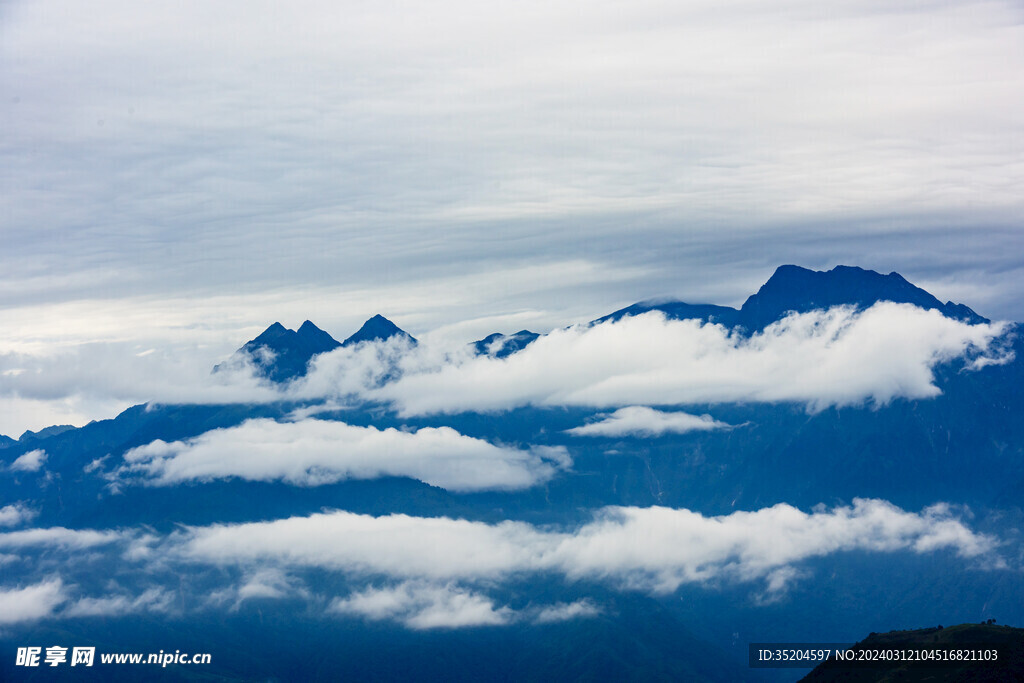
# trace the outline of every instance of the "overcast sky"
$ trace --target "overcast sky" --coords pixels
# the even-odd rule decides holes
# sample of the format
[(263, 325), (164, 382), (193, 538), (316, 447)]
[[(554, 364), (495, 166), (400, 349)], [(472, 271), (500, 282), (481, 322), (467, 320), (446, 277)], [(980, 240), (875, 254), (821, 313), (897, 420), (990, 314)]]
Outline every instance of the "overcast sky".
[(463, 340), (528, 327), (542, 332), (657, 295), (736, 306), (784, 262), (822, 269), (841, 263), (900, 273), (942, 298), (960, 301), (993, 318), (1023, 320), (1024, 240), (1019, 224), (1024, 204), (1024, 8), (1017, 2), (846, 0), (567, 2), (264, 2), (5, 0), (0, 9), (0, 353), (51, 353), (86, 343), (119, 344), (132, 352), (190, 347), (220, 357), (277, 319), (292, 328), (309, 318), (341, 339), (378, 311), (418, 336), (431, 332)]

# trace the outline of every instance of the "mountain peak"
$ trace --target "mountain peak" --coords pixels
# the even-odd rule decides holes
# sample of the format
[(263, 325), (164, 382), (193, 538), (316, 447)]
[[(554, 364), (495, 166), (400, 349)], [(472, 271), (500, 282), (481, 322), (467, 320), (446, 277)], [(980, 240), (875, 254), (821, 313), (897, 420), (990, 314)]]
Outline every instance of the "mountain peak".
[(300, 327), (296, 333), (296, 337), (301, 341), (305, 348), (312, 355), (329, 351), (339, 347), (340, 343), (323, 330), (319, 328), (307, 319)]
[(346, 347), (362, 342), (386, 340), (396, 336), (404, 337), (414, 345), (418, 341), (382, 315), (376, 314), (365, 322), (358, 331), (346, 339), (341, 345)]
[[(262, 375), (275, 382), (287, 381), (305, 375), (309, 361), (313, 356), (330, 351), (340, 346), (339, 342), (308, 320), (296, 331), (286, 328), (279, 322), (275, 322), (257, 337), (243, 345), (236, 353), (247, 355), (258, 368)], [(270, 355), (258, 353), (261, 349), (271, 351)], [(221, 365), (214, 367), (215, 372), (220, 371)]]
[(912, 304), (925, 309), (940, 311), (945, 316), (973, 324), (991, 322), (964, 305), (951, 302), (942, 303), (928, 292), (912, 284), (896, 271), (887, 275), (855, 266), (838, 265), (828, 271), (816, 271), (787, 263), (778, 267), (766, 283), (744, 303), (741, 309), (707, 304), (691, 304), (680, 301), (646, 301), (631, 305), (598, 319), (594, 323), (618, 320), (623, 317), (658, 311), (671, 319), (697, 319), (753, 333), (761, 330), (792, 312), (800, 313), (843, 305), (867, 308), (881, 301)]
[(762, 329), (791, 311), (802, 312), (842, 305), (852, 305), (865, 308), (881, 301), (912, 304), (921, 308), (938, 310), (947, 316), (972, 323), (989, 322), (966, 306), (948, 303), (943, 304), (931, 294), (907, 281), (903, 276), (895, 272), (884, 275), (875, 271), (853, 266), (838, 265), (828, 271), (816, 271), (790, 264), (779, 267), (758, 292), (747, 299), (740, 310), (744, 325), (753, 331)]
[(279, 322), (275, 322), (269, 326), (259, 335), (254, 339), (249, 342), (250, 344), (257, 343), (269, 343), (279, 339), (291, 332)]

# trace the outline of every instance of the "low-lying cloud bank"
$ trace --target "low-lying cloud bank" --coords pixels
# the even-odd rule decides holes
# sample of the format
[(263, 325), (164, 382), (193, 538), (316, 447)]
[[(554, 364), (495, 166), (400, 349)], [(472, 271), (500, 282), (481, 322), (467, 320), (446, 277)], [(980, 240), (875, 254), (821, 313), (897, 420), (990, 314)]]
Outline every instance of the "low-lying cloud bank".
[(546, 624), (596, 617), (602, 609), (590, 599), (583, 599), (570, 603), (558, 603), (515, 610), (507, 606), (497, 607), (494, 600), (479, 592), (451, 583), (444, 584), (410, 580), (393, 586), (379, 587), (371, 586), (346, 597), (334, 599), (329, 608), (330, 612), (377, 621), (386, 620), (395, 621), (415, 630), (480, 626), (499, 626), (519, 622)]
[(668, 433), (680, 434), (695, 431), (706, 431), (729, 428), (728, 424), (715, 420), (709, 415), (698, 416), (682, 412), (665, 412), (642, 406), (630, 406), (606, 415), (600, 415), (600, 420), (565, 431), (570, 434), (577, 436), (610, 437), (630, 436), (645, 437), (659, 436)]
[[(603, 608), (586, 597), (569, 603), (504, 605), (494, 595), (503, 584), (529, 580), (564, 580), (579, 586), (591, 581), (620, 590), (666, 595), (685, 585), (753, 584), (757, 601), (783, 598), (790, 584), (808, 576), (804, 563), (813, 558), (853, 551), (876, 553), (929, 553), (943, 551), (988, 567), (1004, 566), (994, 537), (972, 531), (950, 506), (939, 503), (914, 514), (881, 500), (857, 499), (852, 505), (804, 512), (784, 503), (760, 510), (710, 517), (685, 509), (616, 507), (600, 509), (590, 522), (572, 528), (554, 528), (513, 521), (494, 523), (393, 514), (380, 517), (337, 511), (271, 521), (184, 528), (165, 535), (144, 529), (104, 530), (32, 529), (0, 533), (0, 550), (14, 550), (0, 595), (1, 623), (145, 613), (184, 614), (191, 610), (236, 609), (246, 600), (295, 599), (337, 615), (396, 622), (414, 629), (553, 622), (597, 616)], [(202, 587), (194, 595), (183, 593), (184, 586)], [(117, 581), (103, 568), (117, 566)]]
[(571, 531), (550, 530), (511, 520), (496, 524), (444, 518), (422, 518), (398, 514), (376, 517), (340, 511), (266, 522), (193, 528), (173, 538), (173, 551), (189, 561), (227, 565), (279, 564), (283, 566), (332, 569), (356, 576), (384, 576), (404, 580), (454, 581), (493, 580), (524, 572), (553, 572), (571, 579), (595, 579), (654, 593), (672, 592), (683, 584), (720, 580), (765, 581), (777, 590), (784, 588), (788, 569), (809, 558), (850, 550), (877, 552), (954, 550), (960, 557), (978, 557), (995, 549), (995, 539), (971, 531), (944, 505), (931, 506), (919, 513), (907, 512), (884, 501), (859, 499), (852, 505), (806, 513), (784, 503), (752, 512), (739, 512), (712, 518), (685, 509), (614, 507), (601, 510), (593, 521)]
[(572, 465), (565, 447), (538, 446), (527, 450), (501, 446), (463, 435), (449, 427), (425, 428), (414, 431), (354, 426), (342, 422), (313, 419), (285, 422), (255, 418), (235, 427), (213, 430), (191, 439), (169, 443), (158, 440), (124, 453), (126, 465), (119, 470), (120, 477), (135, 477), (158, 486), (193, 480), (204, 481), (234, 477), (255, 481), (280, 481), (309, 487), (348, 479), (369, 479), (390, 476), (411, 477), (452, 491), (519, 490), (549, 480), (560, 469)]
[(849, 306), (792, 315), (749, 337), (697, 320), (669, 320), (656, 312), (592, 326), (578, 326), (549, 333), (520, 352), (503, 359), (478, 357), (433, 368), (408, 367), (397, 381), (366, 392), (370, 397), (392, 403), (402, 415), (495, 411), (529, 405), (606, 407), (638, 405), (682, 405), (700, 403), (796, 401), (815, 409), (866, 402), (884, 404), (896, 398), (930, 398), (939, 394), (932, 369), (941, 362), (963, 357), (975, 360), (998, 354), (991, 342), (1007, 329), (1002, 323), (971, 325), (911, 305), (882, 302), (862, 311)]

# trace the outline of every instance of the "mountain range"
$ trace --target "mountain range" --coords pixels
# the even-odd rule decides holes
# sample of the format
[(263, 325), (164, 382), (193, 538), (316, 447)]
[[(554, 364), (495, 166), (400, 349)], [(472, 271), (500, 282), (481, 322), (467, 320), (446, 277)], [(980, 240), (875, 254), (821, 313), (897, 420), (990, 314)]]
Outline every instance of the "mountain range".
[[(767, 282), (738, 309), (710, 304), (693, 304), (680, 301), (639, 302), (594, 320), (591, 325), (656, 311), (673, 320), (694, 319), (731, 328), (745, 334), (757, 333), (790, 313), (799, 313), (838, 306), (850, 306), (862, 309), (882, 301), (910, 304), (926, 310), (937, 310), (945, 316), (972, 324), (991, 322), (963, 304), (943, 303), (924, 290), (913, 285), (896, 272), (886, 275), (856, 267), (838, 266), (827, 272), (815, 271), (793, 265), (783, 265), (778, 268)], [(288, 330), (277, 321), (255, 338), (245, 343), (236, 353), (251, 358), (263, 376), (276, 382), (285, 382), (305, 375), (309, 361), (316, 355), (367, 341), (381, 341), (397, 337), (416, 343), (415, 339), (379, 313), (367, 320), (357, 332), (340, 343), (307, 319), (297, 331)], [(525, 348), (542, 335), (525, 329), (511, 334), (496, 332), (470, 344), (477, 354), (504, 358)]]
[[(747, 642), (852, 642), (869, 631), (999, 618), (1001, 622), (1024, 622), (1024, 590), (1019, 581), (1024, 491), (1024, 348), (1017, 324), (997, 325), (962, 304), (944, 303), (898, 276), (841, 265), (825, 273), (784, 265), (739, 308), (672, 301), (640, 302), (568, 331), (500, 333), (470, 343), (470, 387), (512, 367), (531, 371), (534, 350), (552, 354), (554, 343), (654, 312), (658, 321), (696, 320), (744, 354), (762, 353), (766, 331), (787, 316), (841, 307), (857, 316), (885, 301), (941, 318), (943, 332), (991, 330), (993, 356), (935, 352), (921, 361), (935, 393), (909, 396), (894, 378), (892, 398), (817, 405), (797, 399), (698, 400), (653, 405), (531, 402), (504, 408), (402, 412), (375, 383), (365, 396), (326, 400), (294, 390), (330, 355), (391, 346), (396, 354), (414, 354), (418, 340), (377, 314), (341, 343), (308, 320), (293, 332), (276, 322), (212, 370), (219, 375), (247, 367), (280, 392), (280, 400), (223, 404), (145, 404), (82, 427), (57, 426), (0, 441), (0, 520), (12, 520), (0, 535), (1, 596), (59, 582), (63, 593), (93, 597), (54, 603), (49, 618), (0, 621), (3, 651), (28, 644), (95, 644), (120, 651), (177, 648), (214, 652), (215, 667), (202, 671), (171, 667), (173, 679), (333, 680), (342, 676), (380, 679), (511, 680), (794, 680), (807, 671), (747, 669)], [(198, 553), (245, 549), (240, 540), (196, 546), (192, 535), (277, 523), (293, 525), (281, 543), (300, 542), (302, 521), (326, 519), (339, 512), (362, 524), (426, 524), (407, 544), (450, 519), (480, 548), (457, 550), (426, 544), (423, 553), (441, 563), (470, 557), (475, 573), (560, 533), (558, 543), (514, 569), (440, 579), (368, 560), (301, 560), (293, 548), (282, 562), (257, 554), (236, 565), (222, 559), (204, 565)], [(637, 571), (618, 578), (624, 559), (596, 545), (584, 556), (601, 569), (562, 571), (549, 558), (620, 523), (622, 514), (675, 519), (677, 538)], [(706, 544), (709, 559), (679, 570), (677, 585), (652, 583), (675, 548)], [(457, 609), (484, 621), (424, 628), (424, 619)], [(356, 553), (363, 537), (326, 535), (322, 548)], [(803, 528), (814, 528), (784, 552), (782, 540), (762, 546), (757, 539)], [(379, 440), (387, 444), (373, 455), (332, 470), (330, 464)], [(819, 541), (849, 521), (866, 524), (849, 540)], [(413, 616), (379, 607), (400, 599), (424, 601)], [(429, 455), (405, 451), (415, 438), (447, 445)], [(488, 550), (490, 532), (511, 534), (507, 545)], [(23, 675), (5, 654), (0, 678)], [(387, 368), (383, 388), (399, 386), (405, 378)], [(742, 527), (777, 516), (782, 527)], [(841, 342), (826, 339), (828, 353), (849, 351)], [(459, 369), (445, 367), (424, 374), (427, 381)], [(716, 530), (709, 540), (700, 535), (698, 520)], [(322, 459), (300, 466), (317, 448), (325, 448)], [(370, 533), (369, 551), (389, 536)], [(388, 617), (357, 617), (373, 606)], [(103, 674), (131, 681), (131, 671)], [(644, 376), (652, 386), (664, 379), (657, 373)], [(490, 458), (478, 472), (473, 458)], [(799, 559), (772, 559), (789, 551)]]

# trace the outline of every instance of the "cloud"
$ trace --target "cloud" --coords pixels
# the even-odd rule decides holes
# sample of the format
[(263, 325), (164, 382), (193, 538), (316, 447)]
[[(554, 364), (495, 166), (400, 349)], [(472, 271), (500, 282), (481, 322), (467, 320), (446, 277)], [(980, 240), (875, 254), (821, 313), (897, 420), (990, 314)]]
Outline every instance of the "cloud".
[[(132, 402), (204, 403), (333, 402), (341, 406), (372, 402), (388, 403), (405, 415), (503, 410), (524, 405), (574, 405), (607, 408), (729, 402), (796, 401), (814, 408), (870, 402), (881, 405), (897, 397), (926, 398), (939, 394), (933, 375), (935, 364), (963, 356), (972, 370), (1009, 360), (991, 341), (1008, 329), (1004, 323), (972, 326), (906, 305), (880, 303), (863, 312), (846, 307), (791, 316), (748, 338), (693, 321), (668, 321), (653, 313), (594, 326), (580, 326), (555, 330), (507, 359), (477, 357), (461, 345), (454, 348), (427, 341), (412, 349), (400, 339), (339, 349), (316, 358), (307, 377), (286, 387), (272, 386), (253, 375), (253, 366), (239, 357), (229, 371), (209, 373), (214, 358), (167, 351), (137, 357), (124, 346), (91, 345), (51, 356), (0, 355), (0, 367), (30, 370), (0, 376), (0, 406), (11, 421), (76, 422), (117, 412)], [(618, 415), (639, 420), (639, 413)]]
[(179, 403), (260, 403), (280, 399), (279, 393), (255, 376), (253, 365), (238, 357), (225, 371), (212, 374), (210, 370), (214, 363), (223, 358), (203, 350), (174, 348), (139, 356), (134, 344), (116, 343), (83, 343), (64, 348), (50, 348), (37, 353), (18, 352), (0, 353), (0, 375), (0, 405), (8, 404), (20, 411), (6, 424), (29, 421), (82, 423), (83, 419), (108, 417), (131, 405), (148, 402)]
[[(546, 623), (594, 617), (603, 610), (590, 599), (512, 608), (496, 600), (492, 592), (503, 584), (533, 580), (598, 583), (611, 589), (666, 595), (685, 585), (751, 585), (755, 603), (783, 600), (790, 586), (812, 575), (808, 560), (843, 553), (944, 553), (978, 565), (1001, 567), (995, 537), (973, 531), (961, 519), (970, 512), (941, 503), (911, 513), (884, 501), (859, 499), (851, 505), (802, 511), (786, 504), (718, 516), (705, 516), (687, 509), (610, 507), (596, 511), (590, 522), (562, 527), (507, 521), (496, 523), (394, 514), (377, 517), (338, 511), (267, 521), (180, 528), (162, 536), (142, 529), (118, 531), (75, 531), (59, 528), (22, 530), (0, 534), (0, 550), (44, 549), (49, 552), (38, 559), (0, 555), (0, 562), (31, 571), (47, 571), (59, 563), (74, 581), (76, 595), (68, 595), (63, 581), (56, 579), (0, 589), (0, 614), (11, 613), (8, 622), (49, 617), (75, 618), (224, 607), (235, 611), (248, 599), (296, 599), (321, 605), (323, 597), (310, 592), (307, 582), (342, 579), (350, 592), (331, 601), (329, 611), (374, 620), (391, 620), (413, 629), (450, 628), (517, 623)], [(137, 592), (109, 582), (101, 586), (92, 561), (87, 572), (75, 560), (87, 550), (90, 557), (117, 563), (124, 577), (137, 579)], [(191, 576), (206, 588), (189, 606), (176, 586), (153, 583), (159, 577)], [(132, 540), (131, 549), (115, 544), (118, 540)]]
[(36, 528), (0, 533), (0, 548), (31, 548), (35, 547), (56, 548), (67, 550), (77, 550), (112, 544), (123, 540), (126, 536), (125, 532), (106, 530), (102, 531), (92, 530), (74, 530), (61, 527), (52, 527), (48, 528)]
[(19, 526), (32, 520), (39, 512), (20, 503), (16, 503), (0, 508), (0, 527), (10, 527)]
[(369, 479), (388, 476), (412, 477), (453, 491), (500, 490), (522, 489), (547, 480), (571, 463), (564, 447), (537, 447), (527, 450), (497, 446), (444, 427), (405, 431), (354, 426), (342, 422), (308, 419), (292, 422), (278, 422), (268, 419), (253, 419), (236, 427), (213, 430), (189, 440), (169, 443), (158, 440), (125, 452), (126, 466), (120, 471), (123, 476), (135, 475), (154, 485), (168, 485), (184, 481), (237, 477), (248, 480), (265, 481), (278, 480), (311, 487), (347, 479)]
[(714, 420), (710, 415), (697, 416), (682, 412), (664, 412), (641, 406), (630, 406), (618, 410), (609, 415), (602, 415), (600, 421), (567, 430), (567, 433), (577, 436), (612, 437), (627, 436), (649, 437), (658, 436), (667, 433), (685, 433), (693, 431), (706, 431), (731, 427), (728, 424)]
[[(662, 275), (700, 283), (689, 264), (744, 260), (748, 250), (836, 250), (837, 237), (874, 238), (864, 224), (880, 216), (901, 243), (860, 247), (876, 256), (937, 264), (966, 260), (952, 248), (991, 250), (1000, 221), (1009, 226), (1021, 205), (1014, 188), (1022, 176), (1012, 113), (1022, 104), (1017, 84), (1021, 70), (1019, 6), (1009, 1), (889, 5), (841, 2), (826, 13), (810, 0), (786, 1), (785, 11), (759, 4), (637, 2), (625, 18), (614, 3), (596, 3), (582, 20), (572, 3), (528, 2), (483, 13), (471, 3), (359, 5), (341, 12), (331, 3), (304, 0), (290, 13), (269, 8), (250, 19), (237, 6), (185, 2), (180, 13), (111, 0), (84, 9), (66, 0), (44, 10), (29, 4), (5, 11), (4, 56), (12, 66), (0, 75), (5, 129), (14, 142), (2, 151), (9, 234), (3, 264), (17, 287), (1, 287), (11, 298), (56, 299), (116, 290), (143, 291), (245, 289), (319, 280), (342, 292), (359, 282), (411, 284), (426, 270), (493, 268), (496, 260), (585, 252), (621, 261), (654, 263), (647, 285), (663, 284)], [(943, 244), (923, 256), (912, 240), (919, 225), (956, 226)], [(508, 286), (504, 309), (512, 308), (518, 287)], [(981, 230), (960, 232), (972, 214)], [(53, 34), (70, 37), (56, 50)]]
[(339, 511), (256, 523), (199, 527), (172, 541), (176, 553), (185, 559), (219, 564), (280, 562), (284, 565), (315, 567), (399, 577), (449, 580), (465, 577), (501, 576), (510, 569), (533, 566), (536, 559), (530, 552), (546, 537), (529, 524), (509, 521), (494, 525), (447, 518), (423, 518), (398, 514), (376, 517)]
[(138, 596), (118, 595), (99, 597), (82, 597), (69, 604), (61, 611), (60, 616), (68, 618), (121, 616), (143, 612), (167, 613), (171, 610), (173, 598), (171, 593), (161, 588), (149, 588)]
[(373, 620), (389, 619), (399, 621), (408, 627), (416, 630), (504, 625), (511, 621), (514, 613), (508, 607), (496, 608), (491, 599), (452, 584), (436, 585), (420, 582), (404, 582), (396, 586), (384, 588), (369, 588), (333, 602), (330, 610), (341, 614), (354, 615)]
[(0, 625), (4, 625), (37, 620), (50, 616), (56, 607), (66, 600), (63, 583), (59, 578), (55, 578), (22, 588), (0, 589)]
[(422, 518), (395, 514), (377, 517), (338, 511), (266, 522), (193, 528), (171, 540), (173, 551), (189, 561), (250, 566), (258, 564), (332, 569), (356, 576), (382, 575), (401, 580), (451, 581), (494, 580), (520, 573), (557, 572), (571, 580), (594, 579), (653, 593), (669, 593), (683, 584), (719, 581), (764, 582), (776, 592), (798, 575), (788, 571), (810, 558), (848, 551), (924, 553), (950, 549), (966, 559), (990, 554), (997, 544), (992, 537), (970, 531), (946, 505), (933, 506), (913, 514), (883, 501), (858, 499), (851, 505), (805, 513), (787, 504), (711, 518), (685, 509), (616, 507), (601, 509), (592, 521), (574, 529), (558, 531), (510, 521), (494, 524), (444, 518)]
[(10, 468), (12, 471), (29, 472), (36, 472), (42, 469), (43, 465), (48, 457), (45, 451), (40, 449), (36, 449), (25, 453), (20, 456), (11, 464)]
[(534, 618), (534, 622), (542, 624), (562, 622), (577, 619), (595, 617), (601, 613), (601, 608), (589, 599), (584, 599), (569, 603), (558, 603), (541, 609)]
[(681, 405), (697, 403), (796, 401), (815, 409), (871, 402), (880, 405), (899, 397), (930, 398), (942, 393), (934, 383), (933, 366), (956, 358), (983, 355), (1006, 327), (1000, 324), (970, 325), (910, 305), (881, 302), (862, 312), (848, 306), (791, 315), (748, 338), (721, 327), (692, 320), (667, 320), (658, 311), (592, 326), (578, 326), (551, 332), (522, 351), (505, 359), (479, 357), (443, 365), (430, 371), (407, 372), (396, 381), (369, 392), (369, 396), (392, 402), (402, 415), (504, 410), (525, 405), (552, 406)]
[[(5, 3), (0, 122), (9, 142), (0, 152), (4, 249), (0, 257), (0, 352), (31, 356), (0, 363), (0, 433), (107, 417), (136, 402), (260, 400), (261, 388), (205, 386), (200, 375), (276, 318), (293, 327), (307, 317), (333, 332), (349, 331), (375, 312), (406, 317), (414, 333), (473, 319), (511, 320), (527, 311), (537, 330), (599, 316), (618, 306), (662, 294), (735, 305), (783, 262), (826, 268), (841, 262), (900, 272), (988, 315), (1021, 319), (1024, 233), (1018, 228), (1024, 168), (1015, 112), (1024, 107), (1021, 9), (1013, 0), (907, 3), (832, 2), (829, 13), (810, 0), (787, 0), (783, 11), (764, 3), (637, 1), (625, 17), (615, 3), (594, 3), (582, 19), (572, 3), (529, 1), (486, 11), (464, 0), (339, 7), (321, 0), (303, 0), (292, 12), (269, 8), (249, 16), (241, 4), (184, 2), (176, 13), (148, 3)], [(182, 367), (164, 356), (188, 356)]]
[(569, 603), (560, 603), (518, 611), (505, 606), (497, 608), (493, 600), (484, 595), (452, 583), (439, 584), (414, 580), (380, 588), (372, 586), (343, 598), (335, 598), (328, 611), (377, 621), (382, 620), (396, 621), (412, 629), (457, 628), (506, 625), (527, 619), (538, 624), (554, 623), (598, 616), (602, 611), (592, 600), (584, 599)]
[(274, 599), (279, 599), (295, 595), (304, 595), (308, 596), (308, 592), (291, 576), (275, 568), (258, 568), (247, 576), (245, 582), (238, 588), (237, 593), (236, 607), (244, 600), (253, 598)]
[(944, 548), (953, 550), (963, 557), (975, 557), (995, 549), (994, 538), (969, 531), (945, 506), (932, 506), (915, 515), (883, 501), (856, 499), (853, 505), (806, 513), (784, 503), (752, 512), (736, 512), (722, 517), (705, 517), (695, 512), (656, 507), (646, 508), (610, 508), (559, 545), (554, 557), (570, 578), (593, 576), (618, 579), (628, 585), (660, 593), (671, 592), (684, 583), (697, 583), (725, 578), (749, 581), (764, 579), (779, 588), (780, 572), (806, 559), (846, 551), (892, 552), (906, 549), (921, 553)]

